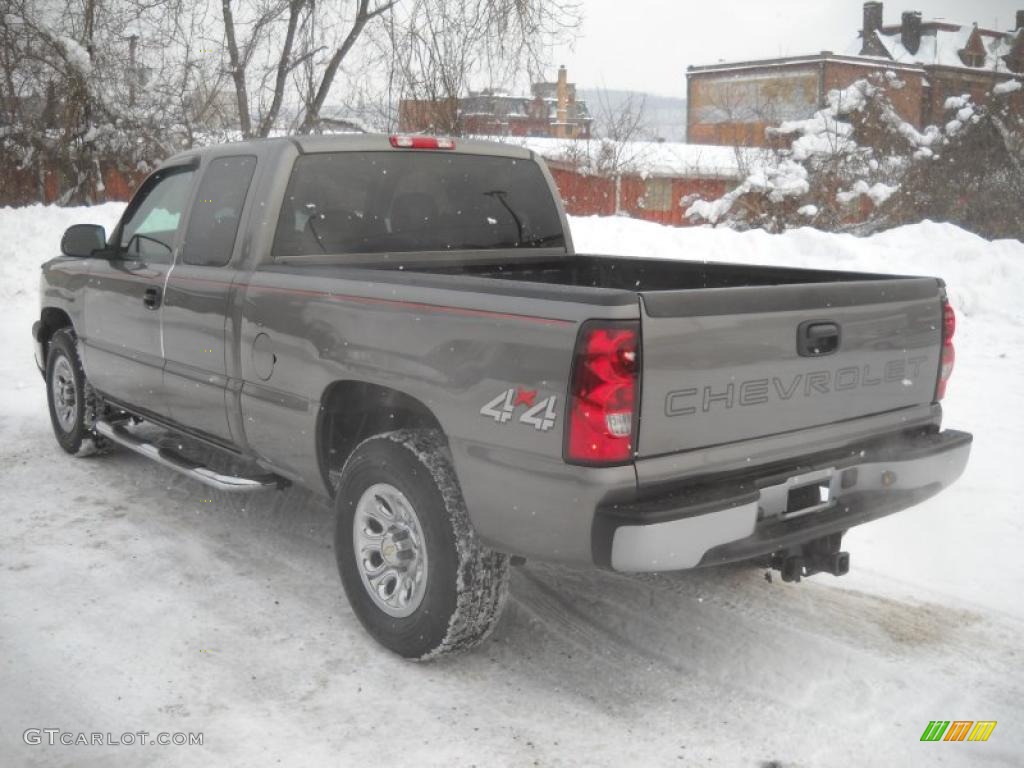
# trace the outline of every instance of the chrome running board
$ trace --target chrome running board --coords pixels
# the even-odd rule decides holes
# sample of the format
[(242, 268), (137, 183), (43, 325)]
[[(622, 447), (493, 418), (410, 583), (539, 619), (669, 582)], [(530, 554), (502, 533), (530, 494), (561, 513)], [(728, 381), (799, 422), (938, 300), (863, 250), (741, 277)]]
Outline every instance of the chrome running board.
[(151, 443), (141, 439), (120, 425), (98, 420), (95, 425), (96, 432), (115, 443), (212, 488), (228, 492), (247, 492), (279, 489), (287, 485), (288, 481), (276, 475), (243, 476), (227, 475), (216, 472), (205, 466), (191, 461), (167, 449), (162, 449)]

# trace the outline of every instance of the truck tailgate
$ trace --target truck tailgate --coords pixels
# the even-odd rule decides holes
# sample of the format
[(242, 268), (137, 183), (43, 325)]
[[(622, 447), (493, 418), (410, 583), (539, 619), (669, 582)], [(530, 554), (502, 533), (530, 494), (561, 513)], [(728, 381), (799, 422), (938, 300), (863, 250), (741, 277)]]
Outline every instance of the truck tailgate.
[(828, 283), (641, 292), (640, 296), (642, 324), (642, 391), (637, 455), (650, 457), (807, 428), (933, 402), (941, 349), (942, 284), (934, 278), (898, 278)]

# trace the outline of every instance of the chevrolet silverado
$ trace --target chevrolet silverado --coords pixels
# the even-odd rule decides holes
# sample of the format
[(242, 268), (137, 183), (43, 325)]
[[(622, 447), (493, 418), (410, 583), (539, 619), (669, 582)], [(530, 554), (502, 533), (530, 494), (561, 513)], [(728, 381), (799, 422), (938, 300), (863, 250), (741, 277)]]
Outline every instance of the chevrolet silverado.
[[(507, 594), (509, 565), (525, 558), (633, 572), (667, 571), (758, 559), (792, 582), (819, 571), (841, 576), (850, 566), (840, 540), (847, 529), (921, 502), (957, 479), (968, 460), (971, 435), (941, 428), (941, 401), (953, 366), (955, 319), (940, 279), (704, 262), (693, 252), (672, 260), (576, 254), (563, 207), (544, 162), (522, 147), (457, 139), (364, 135), (283, 138), (187, 151), (168, 159), (140, 186), (109, 238), (101, 226), (75, 225), (64, 234), (60, 255), (42, 266), (41, 311), (33, 330), (56, 440), (75, 456), (121, 445), (219, 490), (250, 493), (296, 483), (331, 498), (337, 515), (335, 552), (344, 589), (360, 621), (379, 642), (404, 657), (427, 658), (476, 645), (493, 629)], [(202, 456), (175, 448), (178, 436), (203, 447)]]

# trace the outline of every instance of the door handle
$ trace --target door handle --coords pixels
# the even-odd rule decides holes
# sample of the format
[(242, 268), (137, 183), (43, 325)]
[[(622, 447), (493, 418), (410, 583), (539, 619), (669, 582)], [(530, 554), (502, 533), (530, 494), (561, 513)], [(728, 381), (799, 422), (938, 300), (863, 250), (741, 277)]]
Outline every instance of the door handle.
[(830, 321), (808, 321), (800, 324), (797, 335), (797, 350), (799, 355), (807, 357), (830, 355), (838, 350), (841, 338), (841, 331), (838, 324)]
[(149, 287), (145, 289), (143, 301), (146, 308), (152, 310), (156, 310), (161, 305), (161, 289), (158, 287)]

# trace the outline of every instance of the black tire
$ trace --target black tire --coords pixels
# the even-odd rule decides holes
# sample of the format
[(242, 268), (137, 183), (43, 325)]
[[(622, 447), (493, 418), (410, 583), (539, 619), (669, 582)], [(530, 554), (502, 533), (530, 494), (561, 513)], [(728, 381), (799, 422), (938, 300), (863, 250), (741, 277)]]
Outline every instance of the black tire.
[[(55, 332), (49, 342), (45, 380), (47, 388), (47, 397), (52, 427), (56, 440), (63, 450), (70, 454), (81, 457), (107, 450), (109, 446), (107, 441), (97, 436), (93, 431), (99, 400), (87, 380), (77, 352), (76, 336), (71, 328), (64, 328)], [(58, 376), (75, 402), (69, 407), (66, 402), (57, 404), (59, 386), (54, 383)]]
[[(474, 647), (487, 638), (500, 617), (508, 594), (509, 558), (482, 545), (471, 525), (442, 434), (433, 430), (404, 430), (375, 436), (359, 444), (342, 469), (335, 505), (337, 513), (335, 551), (343, 586), (353, 610), (367, 631), (382, 645), (405, 658), (427, 660)], [(363, 579), (363, 558), (356, 556), (354, 527), (357, 504), (370, 487), (383, 483), (398, 489), (413, 507), (426, 553), (425, 586), (418, 606), (409, 616), (397, 617), (389, 614), (376, 603)]]

